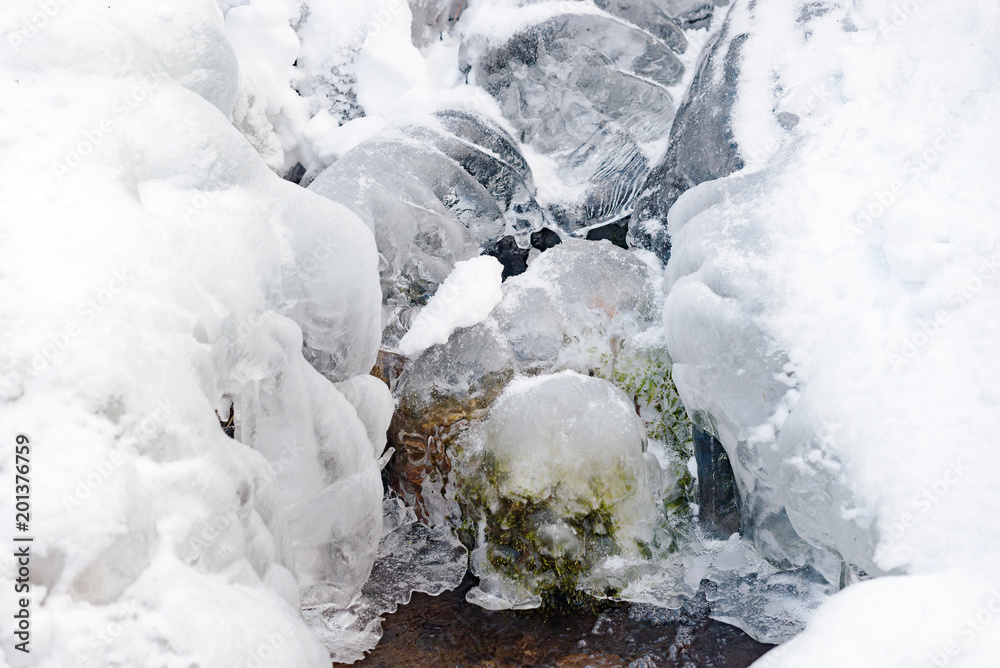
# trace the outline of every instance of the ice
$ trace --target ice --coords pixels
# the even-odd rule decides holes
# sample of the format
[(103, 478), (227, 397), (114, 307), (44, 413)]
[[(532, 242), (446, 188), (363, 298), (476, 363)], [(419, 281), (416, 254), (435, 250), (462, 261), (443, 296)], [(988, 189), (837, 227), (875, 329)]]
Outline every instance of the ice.
[(606, 243), (570, 239), (538, 255), (523, 274), (508, 279), (503, 285), (503, 300), (480, 325), (454, 331), (446, 344), (431, 346), (416, 359), (408, 360), (393, 388), (401, 403), (389, 437), (399, 453), (387, 471), (405, 497), (432, 524), (459, 525), (461, 512), (448, 491), (454, 481), (450, 473), (454, 444), (464, 431), (478, 421), (507, 384), (517, 375), (560, 372), (566, 369), (606, 378), (625, 391), (642, 411), (642, 419), (652, 439), (650, 450), (661, 453), (664, 471), (660, 492), (673, 503), (687, 493), (686, 463), (692, 452), (687, 419), (669, 377), (669, 363), (658, 326), (662, 296), (659, 290), (661, 268), (651, 256), (633, 253)]
[(448, 33), (460, 16), (465, 4), (462, 0), (410, 0), (409, 2), (412, 13), (412, 25), (411, 42), (418, 47), (423, 47), (434, 40), (440, 39), (442, 35)]
[[(673, 18), (679, 14), (678, 7), (663, 6), (671, 3), (658, 2), (638, 3), (629, 0), (595, 0), (595, 5), (605, 11), (643, 29), (662, 41), (675, 52), (680, 53), (684, 52), (687, 46), (687, 41), (682, 31)], [(666, 12), (671, 10), (671, 16)]]
[[(669, 541), (658, 525), (662, 520), (653, 483), (659, 476), (659, 463), (644, 450), (645, 430), (630, 398), (608, 381), (567, 371), (512, 381), (492, 405), (481, 429), (471, 428), (461, 441), (461, 461), (456, 474), (459, 500), (478, 543), (472, 562), (473, 573), (488, 580), (485, 591), (471, 590), (470, 600), (476, 602), (489, 597), (489, 607), (527, 607), (555, 590), (574, 591), (580, 578), (588, 577), (590, 567), (608, 555), (636, 555)], [(524, 589), (511, 599), (501, 584), (510, 579)]]
[(383, 503), (384, 528), (371, 577), (362, 588), (360, 595), (348, 608), (326, 607), (306, 611), (306, 621), (328, 649), (331, 659), (336, 662), (350, 663), (364, 658), (364, 654), (375, 647), (382, 635), (381, 622), (384, 615), (395, 612), (399, 604), (406, 605), (414, 592), (436, 595), (460, 585), (467, 570), (467, 551), (449, 531), (442, 527), (432, 529), (418, 522), (413, 512), (399, 498), (387, 497)]
[(310, 184), (310, 190), (353, 209), (373, 230), (383, 261), (381, 275), (384, 298), (385, 345), (395, 346), (408, 328), (416, 307), (424, 305), (457, 263), (478, 256), (482, 248), (511, 233), (523, 238), (542, 226), (542, 215), (532, 196), (530, 172), (506, 133), (483, 116), (457, 110), (445, 111), (421, 124), (387, 129), (348, 152)]
[[(325, 666), (329, 656), (299, 618), (300, 599), (349, 601), (366, 579), (380, 534), (382, 489), (377, 461), (391, 403), (388, 391), (355, 379), (373, 366), (380, 334), (377, 253), (371, 231), (348, 210), (278, 178), (232, 122), (241, 76), (217, 5), (191, 0), (156, 8), (136, 0), (100, 6), (60, 2), (43, 26), (21, 34), (38, 8), (30, 3), (4, 6), (2, 158), (0, 176), (9, 192), (0, 205), (0, 320), (0, 419), (5, 434), (25, 433), (32, 439), (32, 642), (30, 656), (17, 651), (8, 625), (0, 636), (5, 660), (15, 666), (94, 665)], [(235, 403), (240, 442), (227, 437), (218, 422)], [(0, 581), (10, 592), (15, 563), (8, 555), (0, 563)], [(0, 452), (5, 471), (13, 470), (13, 438), (6, 438)], [(342, 390), (303, 358), (303, 343)], [(13, 496), (3, 495), (3, 512), (12, 517)]]
[(990, 390), (999, 358), (989, 348), (998, 330), (996, 264), (996, 193), (980, 184), (991, 178), (996, 127), (988, 110), (997, 102), (997, 51), (991, 32), (999, 19), (997, 7), (887, 3), (737, 3), (730, 8), (728, 35), (743, 35), (729, 115), (730, 135), (745, 166), (731, 175), (694, 186), (678, 198), (667, 215), (671, 249), (664, 316), (675, 381), (685, 404), (723, 444), (734, 467), (750, 542), (776, 566), (814, 569), (829, 585), (850, 584), (818, 609), (802, 635), (758, 665), (990, 665), (996, 650), (996, 630), (985, 626), (969, 639), (961, 620), (989, 608), (997, 553), (995, 468), (996, 393)]
[(692, 186), (731, 174), (744, 166), (733, 136), (731, 116), (740, 64), (740, 48), (747, 35), (737, 33), (727, 19), (703, 50), (693, 79), (678, 109), (670, 130), (669, 146), (663, 160), (649, 175), (629, 221), (629, 243), (652, 251), (665, 263), (670, 257), (670, 240), (666, 227), (667, 212), (681, 194)]
[(670, 43), (583, 3), (530, 3), (523, 7), (482, 5), (470, 10), (468, 20), (463, 17), (463, 65), (475, 82), (495, 97), (505, 118), (517, 129), (519, 141), (556, 162), (559, 187), (551, 192), (550, 209), (562, 225), (572, 230), (616, 219), (628, 213), (653, 163), (644, 146), (667, 136), (675, 105), (667, 88), (679, 82), (684, 68), (671, 48), (683, 51), (683, 35), (671, 21), (654, 10), (626, 10), (624, 3), (610, 2), (608, 8), (642, 21), (659, 35), (672, 37)]

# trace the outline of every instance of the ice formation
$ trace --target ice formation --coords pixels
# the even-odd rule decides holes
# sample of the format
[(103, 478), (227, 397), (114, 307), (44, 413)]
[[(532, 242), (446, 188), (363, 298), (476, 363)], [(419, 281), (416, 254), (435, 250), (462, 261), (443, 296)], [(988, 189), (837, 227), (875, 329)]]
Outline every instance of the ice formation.
[[(461, 579), (465, 555), (446, 526), (477, 547), (472, 567), (484, 577), (472, 600), (491, 607), (535, 606), (553, 583), (550, 569), (524, 565), (557, 561), (583, 590), (671, 607), (701, 588), (715, 615), (771, 642), (806, 631), (759, 661), (759, 666), (984, 666), (1000, 652), (995, 428), (998, 318), (997, 196), (987, 183), (997, 138), (998, 7), (989, 2), (738, 0), (714, 10), (698, 0), (633, 2), (184, 0), (156, 7), (134, 0), (98, 6), (54, 1), (0, 7), (2, 82), (0, 244), (0, 424), (33, 440), (33, 665), (318, 666), (357, 658), (379, 638), (378, 620), (415, 590), (437, 592)], [(740, 536), (692, 523), (689, 416), (708, 445), (726, 450), (739, 492)], [(381, 501), (389, 419), (397, 456), (386, 471), (429, 527), (395, 499)], [(400, 410), (381, 381), (368, 376), (380, 343), (416, 357), (404, 361), (383, 350)], [(631, 251), (572, 237), (614, 236), (595, 227), (627, 221)], [(7, 664), (26, 665), (5, 629), (0, 639)], [(532, 557), (514, 568), (502, 555), (512, 542)], [(0, 560), (0, 586), (10, 589), (13, 561)], [(236, 441), (217, 428), (232, 410)], [(498, 515), (531, 500), (533, 513)], [(0, 453), (10, 471), (11, 440)]]
[(601, 2), (606, 12), (588, 3), (530, 2), (475, 3), (463, 18), (462, 68), (470, 71), (470, 80), (487, 90), (497, 101), (504, 116), (516, 129), (519, 140), (533, 150), (554, 160), (560, 192), (553, 193), (552, 212), (564, 227), (574, 229), (607, 222), (628, 213), (645, 178), (658, 157), (655, 145), (668, 133), (675, 106), (669, 88), (680, 82), (685, 67), (675, 53), (685, 51), (686, 38), (670, 17), (653, 5), (646, 12), (640, 3)]
[(468, 430), (459, 445), (461, 464), (456, 476), (464, 522), (469, 523), (478, 544), (472, 555), (472, 569), (482, 582), (468, 593), (469, 600), (488, 608), (535, 607), (553, 590), (574, 591), (589, 574), (591, 566), (612, 555), (638, 555), (660, 549), (659, 543), (669, 545), (670, 538), (658, 525), (663, 521), (657, 505), (660, 468), (655, 456), (645, 452), (645, 430), (629, 396), (607, 381), (564, 370), (557, 374), (517, 379), (493, 403), (481, 429)]
[(689, 411), (702, 414), (730, 454), (743, 498), (749, 538), (770, 561), (812, 566), (830, 583), (880, 575), (896, 575), (852, 585), (821, 608), (803, 635), (759, 662), (761, 666), (918, 665), (988, 666), (996, 654), (998, 633), (990, 621), (998, 543), (995, 438), (997, 354), (990, 348), (1000, 325), (996, 310), (997, 195), (981, 184), (996, 141), (998, 7), (988, 4), (743, 2), (735, 1), (727, 18), (729, 47), (720, 42), (717, 74), (738, 35), (743, 35), (733, 79), (727, 132), (743, 170), (697, 186), (680, 196), (667, 215), (671, 249), (664, 318), (677, 386)]
[[(245, 78), (216, 4), (191, 0), (154, 10), (139, 1), (100, 6), (59, 2), (39, 27), (30, 2), (3, 6), (4, 146), (1, 262), (3, 434), (25, 433), (32, 439), (32, 653), (15, 652), (9, 624), (0, 638), (7, 663), (38, 666), (105, 665), (328, 665), (327, 653), (299, 617), (300, 591), (307, 601), (349, 601), (368, 576), (381, 531), (381, 488), (375, 435), (388, 425), (389, 394), (350, 380), (373, 365), (380, 333), (376, 247), (370, 231), (350, 211), (280, 180), (231, 122)], [(235, 402), (242, 442), (228, 439), (217, 423)], [(302, 344), (324, 358), (329, 377), (340, 382), (344, 393), (303, 360)], [(14, 561), (7, 556), (0, 571), (4, 589), (10, 592)], [(5, 470), (12, 468), (13, 440), (4, 437)], [(13, 498), (3, 494), (2, 510), (11, 515)]]
[(400, 453), (389, 469), (409, 502), (415, 504), (421, 516), (436, 524), (458, 519), (459, 509), (445, 497), (450, 444), (473, 421), (478, 420), (511, 379), (520, 374), (537, 374), (571, 370), (612, 380), (641, 405), (656, 449), (662, 449), (670, 480), (684, 475), (687, 461), (675, 461), (690, 439), (678, 404), (653, 406), (669, 394), (669, 363), (658, 332), (662, 294), (659, 289), (661, 267), (653, 257), (624, 250), (609, 243), (569, 239), (536, 257), (525, 273), (503, 282), (503, 299), (482, 323), (455, 331), (445, 344), (433, 346), (406, 364), (393, 389), (400, 402), (390, 436)]
[(408, 603), (413, 592), (420, 592), (435, 595), (454, 588), (462, 582), (468, 567), (468, 553), (447, 527), (431, 527), (417, 521), (416, 514), (398, 498), (388, 496), (384, 502), (383, 531), (371, 577), (364, 585), (359, 595), (346, 609), (333, 605), (317, 607), (306, 611), (306, 622), (322, 641), (334, 662), (351, 663), (361, 659), (377, 644), (382, 635), (381, 622), (384, 615), (393, 613), (399, 605)]
[(388, 129), (357, 146), (315, 179), (308, 188), (353, 210), (373, 229), (383, 261), (381, 273), (385, 307), (385, 344), (395, 346), (407, 330), (417, 307), (425, 304), (457, 263), (477, 257), (483, 249), (507, 235), (517, 236), (526, 247), (528, 235), (542, 226), (543, 216), (533, 196), (534, 187), (530, 170), (506, 132), (483, 115), (449, 108), (422, 122)]

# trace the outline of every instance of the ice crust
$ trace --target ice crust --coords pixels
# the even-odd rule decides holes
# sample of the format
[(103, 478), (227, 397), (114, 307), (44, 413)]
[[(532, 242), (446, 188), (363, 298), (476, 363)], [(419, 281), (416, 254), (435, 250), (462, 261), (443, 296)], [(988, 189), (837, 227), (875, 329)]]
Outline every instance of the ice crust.
[(463, 579), (468, 567), (467, 551), (446, 527), (431, 528), (417, 521), (414, 511), (396, 497), (387, 497), (383, 503), (383, 532), (376, 555), (371, 577), (365, 584), (357, 598), (345, 609), (334, 606), (317, 607), (306, 612), (306, 622), (329, 650), (331, 659), (336, 662), (351, 663), (363, 659), (365, 653), (375, 647), (382, 635), (381, 623), (384, 615), (394, 613), (398, 605), (406, 605), (414, 592), (436, 595), (457, 587)]
[[(468, 600), (491, 607), (536, 607), (545, 589), (559, 584), (558, 568), (580, 568), (587, 578), (589, 565), (611, 555), (639, 556), (644, 546), (654, 545), (662, 517), (658, 507), (660, 468), (655, 456), (645, 452), (645, 429), (629, 397), (608, 381), (568, 371), (513, 380), (493, 403), (481, 429), (471, 429), (462, 442), (461, 464), (455, 476), (467, 515), (476, 522), (477, 546), (472, 559), (473, 572), (487, 583), (468, 592)], [(498, 594), (497, 587), (518, 591), (512, 601), (507, 591)], [(561, 566), (550, 567), (548, 559)]]
[[(396, 387), (403, 409), (464, 397), (486, 406), (507, 387), (484, 424), (452, 424), (474, 444), (517, 464), (559, 442), (616, 442), (634, 464), (637, 419), (651, 436), (661, 423), (647, 405), (625, 406), (602, 377), (624, 386), (666, 359), (690, 417), (724, 443), (739, 481), (745, 536), (713, 541), (693, 528), (651, 556), (611, 549), (583, 575), (582, 588), (670, 607), (703, 585), (714, 615), (768, 642), (798, 637), (760, 660), (759, 666), (989, 665), (1000, 650), (995, 487), (997, 393), (997, 195), (988, 183), (997, 144), (998, 8), (990, 3), (735, 1), (704, 30), (676, 30), (707, 21), (694, 2), (403, 2), (194, 1), (159, 6), (128, 0), (104, 8), (72, 3), (9, 3), (0, 9), (2, 221), (0, 225), (0, 423), (33, 439), (33, 665), (320, 666), (335, 658), (355, 660), (379, 638), (378, 619), (416, 590), (435, 592), (460, 580), (465, 553), (442, 527), (457, 517), (448, 477), (428, 478), (422, 491), (431, 530), (393, 499), (383, 506), (380, 476), (393, 398), (369, 371), (385, 327), (391, 346), (453, 269), (507, 235), (520, 243), (550, 219), (575, 232), (630, 216), (629, 241), (669, 260), (663, 299), (659, 263), (645, 253), (571, 240), (535, 258), (486, 318), (449, 318), (446, 337), (407, 366)], [(541, 601), (537, 581), (516, 582), (492, 569), (482, 542), (472, 562), (484, 578), (471, 599), (486, 607), (532, 607)], [(644, 461), (654, 502), (678, 498), (684, 460), (652, 437)], [(495, 487), (496, 499), (555, 490), (554, 471), (535, 466)], [(577, 554), (582, 542), (565, 520), (536, 527), (548, 556)], [(576, 404), (582, 393), (533, 394), (570, 379), (614, 394), (592, 411)], [(580, 462), (549, 451), (563, 480), (580, 482), (568, 470), (614, 452), (592, 447), (595, 458)], [(536, 444), (541, 429), (521, 416), (548, 412), (541, 425), (566, 431)], [(0, 639), (7, 664), (24, 665), (6, 630)], [(332, 163), (309, 194), (273, 175), (309, 181)], [(644, 501), (631, 533), (647, 538), (650, 516)], [(0, 586), (11, 587), (14, 562), (0, 559)], [(218, 429), (232, 406), (238, 440)], [(694, 68), (693, 55), (709, 32), (716, 35)], [(0, 458), (10, 471), (11, 440), (5, 439)], [(298, 615), (304, 601), (312, 632)]]
[(384, 297), (384, 344), (394, 347), (406, 332), (417, 307), (426, 304), (457, 263), (470, 260), (505, 235), (514, 235), (526, 247), (528, 236), (543, 225), (543, 215), (533, 196), (534, 188), (530, 170), (506, 132), (483, 115), (449, 108), (422, 123), (391, 128), (360, 144), (315, 179), (308, 188), (353, 210), (373, 229), (383, 261), (381, 275)]
[(752, 3), (737, 0), (726, 19), (730, 37), (744, 35), (735, 69), (727, 127), (743, 169), (686, 190), (668, 212), (671, 249), (664, 320), (678, 388), (689, 410), (704, 417), (729, 452), (743, 497), (749, 540), (773, 562), (813, 567), (830, 584), (866, 576), (893, 576), (853, 584), (819, 608), (803, 635), (757, 662), (761, 666), (990, 665), (998, 638), (994, 625), (971, 629), (993, 600), (997, 499), (992, 473), (997, 456), (993, 383), (999, 358), (990, 348), (998, 330), (996, 271), (996, 193), (981, 184), (991, 176), (998, 54), (993, 37), (999, 14), (995, 6), (888, 2)]
[[(189, 1), (157, 9), (139, 1), (103, 6), (62, 2), (42, 27), (23, 33), (38, 8), (30, 3), (4, 4), (2, 149), (1, 317), (0, 393), (3, 434), (27, 433), (32, 439), (32, 654), (15, 651), (9, 624), (0, 637), (6, 663), (19, 666), (126, 665), (171, 666), (325, 666), (329, 655), (299, 618), (300, 584), (307, 601), (349, 602), (368, 576), (381, 531), (381, 485), (377, 460), (392, 403), (387, 390), (353, 380), (374, 363), (380, 332), (376, 246), (370, 231), (350, 211), (276, 177), (260, 154), (232, 124), (244, 72), (216, 3)], [(343, 393), (303, 359), (302, 342), (329, 361), (325, 371), (345, 389)], [(227, 438), (218, 423), (235, 401), (241, 442)], [(7, 555), (0, 566), (2, 585), (10, 592), (16, 562)], [(6, 472), (13, 469), (13, 438), (5, 438), (0, 454)], [(13, 496), (3, 495), (0, 507), (12, 517)]]
[(558, 2), (476, 4), (462, 24), (462, 69), (497, 100), (504, 117), (516, 128), (518, 141), (554, 161), (559, 187), (550, 192), (550, 207), (556, 219), (570, 230), (611, 221), (631, 211), (631, 206), (656, 158), (647, 154), (646, 145), (667, 136), (675, 107), (669, 88), (680, 81), (684, 68), (674, 51), (683, 52), (687, 44), (681, 31), (662, 11), (624, 10), (626, 3), (602, 2), (607, 9), (633, 18), (651, 33), (586, 3)]

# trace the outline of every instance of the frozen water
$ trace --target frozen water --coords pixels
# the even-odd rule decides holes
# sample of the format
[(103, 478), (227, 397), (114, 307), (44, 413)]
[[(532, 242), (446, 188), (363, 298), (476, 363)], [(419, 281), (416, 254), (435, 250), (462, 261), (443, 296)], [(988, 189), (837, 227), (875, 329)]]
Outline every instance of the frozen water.
[(454, 332), (446, 344), (432, 346), (405, 366), (393, 390), (401, 402), (391, 437), (400, 454), (389, 468), (407, 498), (430, 523), (458, 525), (461, 512), (450, 495), (452, 446), (465, 429), (478, 420), (510, 380), (520, 374), (552, 373), (568, 369), (612, 380), (632, 398), (652, 439), (649, 451), (658, 453), (665, 472), (658, 484), (665, 500), (676, 501), (685, 495), (687, 459), (691, 456), (687, 421), (669, 377), (669, 361), (659, 335), (661, 268), (649, 254), (641, 256), (606, 243), (570, 239), (536, 257), (526, 272), (503, 283), (503, 300), (481, 324)]
[[(329, 657), (299, 617), (300, 600), (350, 599), (366, 578), (380, 533), (381, 485), (373, 436), (387, 427), (389, 395), (350, 379), (371, 369), (379, 341), (379, 293), (375, 241), (366, 226), (346, 209), (279, 179), (230, 121), (245, 66), (229, 41), (217, 3), (186, 0), (159, 8), (128, 0), (111, 6), (61, 2), (43, 27), (21, 33), (39, 7), (23, 2), (0, 9), (4, 33), (1, 179), (11, 191), (0, 204), (0, 319), (0, 419), (5, 434), (27, 433), (32, 440), (32, 641), (29, 665), (47, 667), (82, 665), (325, 666)], [(242, 442), (227, 438), (218, 422), (235, 402)], [(348, 399), (302, 357), (304, 342), (348, 395)], [(7, 663), (24, 665), (7, 625), (0, 640)], [(9, 557), (0, 562), (0, 582), (10, 592), (15, 563)], [(0, 454), (5, 471), (13, 468), (13, 439)], [(3, 495), (3, 513), (12, 514), (13, 497)]]
[(465, 112), (442, 112), (439, 123), (430, 118), (425, 125), (410, 125), (385, 131), (355, 147), (309, 185), (311, 190), (353, 209), (373, 230), (384, 262), (381, 272), (384, 301), (385, 344), (395, 346), (408, 328), (414, 307), (423, 305), (452, 270), (455, 263), (476, 257), (483, 247), (510, 233), (521, 239), (542, 226), (542, 213), (532, 198), (530, 172), (503, 130), (481, 117)]
[(509, 384), (492, 406), (481, 429), (473, 428), (463, 437), (457, 480), (458, 497), (478, 543), (472, 562), (474, 574), (486, 579), (486, 588), (470, 590), (470, 601), (487, 603), (488, 607), (528, 607), (556, 589), (574, 590), (593, 564), (610, 555), (638, 555), (670, 540), (658, 526), (662, 522), (653, 481), (659, 481), (659, 463), (645, 451), (645, 430), (630, 398), (608, 381), (567, 371), (517, 380)]
[(733, 137), (731, 115), (740, 67), (740, 47), (747, 35), (736, 33), (727, 19), (703, 51), (693, 79), (679, 107), (671, 129), (669, 145), (664, 159), (649, 175), (629, 221), (629, 244), (652, 250), (665, 263), (670, 256), (670, 239), (666, 228), (667, 212), (681, 194), (693, 185), (728, 175), (742, 168), (744, 164)]
[[(643, 145), (663, 139), (668, 133), (675, 105), (667, 88), (679, 82), (684, 68), (670, 47), (683, 50), (683, 36), (666, 16), (660, 24), (652, 9), (641, 18), (649, 25), (659, 24), (661, 34), (676, 38), (671, 45), (650, 33), (580, 3), (578, 12), (543, 4), (517, 8), (504, 5), (477, 7), (465, 26), (462, 58), (474, 81), (495, 97), (505, 118), (517, 129), (519, 141), (556, 161), (563, 194), (553, 193), (552, 211), (562, 225), (574, 229), (613, 220), (627, 213), (652, 165)], [(641, 9), (626, 12), (624, 3), (609, 2), (608, 6), (626, 14), (643, 13)]]
[(775, 564), (813, 569), (833, 586), (843, 572), (898, 576), (854, 583), (820, 607), (802, 636), (760, 665), (989, 665), (996, 647), (995, 628), (970, 639), (959, 621), (989, 606), (998, 544), (994, 469), (996, 397), (991, 390), (999, 359), (989, 348), (997, 333), (996, 192), (980, 188), (998, 130), (986, 110), (997, 102), (997, 50), (992, 35), (1000, 9), (987, 5), (949, 6), (884, 2), (736, 2), (729, 9), (728, 34), (741, 42), (728, 124), (743, 170), (693, 187), (678, 198), (667, 215), (671, 249), (664, 317), (677, 387), (689, 410), (701, 415), (729, 453), (741, 493), (748, 539)]
[(384, 616), (396, 611), (398, 605), (408, 603), (413, 592), (435, 595), (454, 588), (460, 584), (467, 570), (467, 551), (449, 531), (442, 527), (432, 529), (418, 522), (412, 510), (397, 498), (389, 497), (383, 502), (384, 528), (371, 577), (365, 584), (358, 598), (347, 608), (321, 607), (306, 612), (306, 622), (322, 641), (335, 662), (350, 663), (364, 658), (364, 653), (374, 648), (382, 635), (381, 622)]

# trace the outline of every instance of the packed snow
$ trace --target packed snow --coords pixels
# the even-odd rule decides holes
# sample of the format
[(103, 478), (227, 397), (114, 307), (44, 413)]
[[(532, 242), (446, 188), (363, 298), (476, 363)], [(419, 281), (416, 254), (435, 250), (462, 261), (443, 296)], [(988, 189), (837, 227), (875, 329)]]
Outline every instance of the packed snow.
[[(57, 3), (43, 26), (26, 30), (41, 5), (10, 3), (2, 8), (4, 110), (2, 236), (3, 399), (4, 471), (13, 471), (15, 433), (32, 439), (31, 654), (15, 651), (11, 625), (4, 625), (0, 644), (10, 665), (328, 665), (327, 652), (300, 619), (300, 601), (349, 601), (368, 578), (381, 532), (382, 514), (377, 435), (388, 426), (389, 391), (344, 394), (303, 360), (303, 344), (329, 358), (332, 379), (348, 383), (373, 365), (380, 332), (376, 246), (368, 228), (348, 210), (281, 180), (231, 122), (246, 77), (215, 4), (191, 1), (152, 11), (143, 1), (105, 5)], [(218, 422), (234, 404), (242, 440), (227, 439)], [(16, 563), (7, 549), (1, 570), (4, 590), (11, 592)], [(3, 512), (13, 517), (13, 496), (3, 494)], [(12, 614), (10, 596), (3, 596), (4, 615)]]
[(415, 356), (433, 345), (446, 343), (453, 332), (459, 328), (470, 327), (483, 321), (503, 298), (502, 285), (502, 264), (492, 256), (481, 256), (457, 263), (424, 308), (415, 316), (409, 329), (399, 343), (399, 349), (404, 355)]

